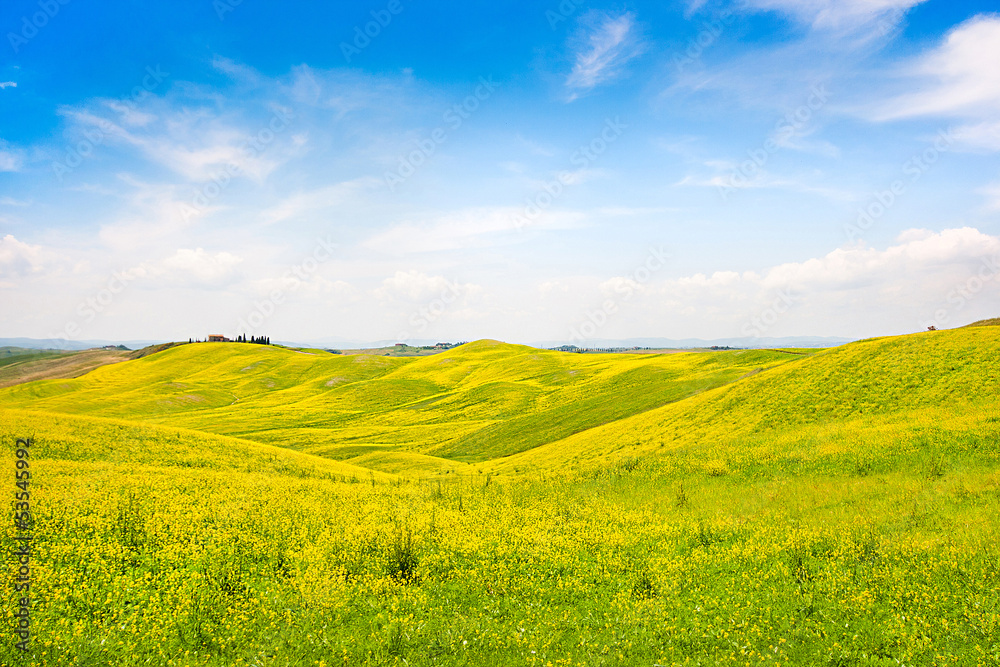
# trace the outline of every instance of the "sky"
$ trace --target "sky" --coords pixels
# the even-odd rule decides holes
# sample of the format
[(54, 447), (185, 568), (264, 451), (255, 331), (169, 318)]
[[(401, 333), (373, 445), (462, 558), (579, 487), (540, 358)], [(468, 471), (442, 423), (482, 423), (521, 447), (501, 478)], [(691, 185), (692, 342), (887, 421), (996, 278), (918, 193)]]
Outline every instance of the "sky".
[(749, 0), (496, 2), (181, 0), (167, 3), (115, 0), (10, 0), (0, 10), (0, 336), (79, 340), (173, 340), (245, 333), (292, 341), (450, 341), (494, 338), (511, 342), (620, 340), (639, 337), (702, 338), (809, 336), (870, 337), (949, 327), (1000, 314), (1000, 14), (993, 2), (942, 0)]

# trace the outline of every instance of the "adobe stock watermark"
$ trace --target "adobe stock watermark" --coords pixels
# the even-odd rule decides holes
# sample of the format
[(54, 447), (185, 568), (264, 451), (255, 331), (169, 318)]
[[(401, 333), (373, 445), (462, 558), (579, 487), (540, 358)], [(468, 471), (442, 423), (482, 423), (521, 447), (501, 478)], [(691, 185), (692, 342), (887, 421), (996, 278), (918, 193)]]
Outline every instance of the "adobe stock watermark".
[(748, 322), (743, 325), (741, 332), (743, 336), (758, 338), (763, 336), (799, 301), (797, 296), (791, 289), (777, 290), (775, 299), (756, 316), (752, 317)]
[[(66, 147), (65, 154), (61, 160), (52, 162), (52, 169), (59, 182), (63, 182), (65, 175), (71, 172), (81, 165), (85, 160), (93, 155), (97, 147), (103, 144), (108, 136), (114, 132), (114, 125), (108, 120), (100, 118), (96, 128), (88, 128), (83, 131), (83, 139), (75, 144)], [(117, 103), (126, 107), (131, 111), (135, 111), (140, 103), (158, 87), (171, 73), (163, 72), (159, 63), (155, 68), (147, 66), (141, 84), (134, 87), (127, 97), (116, 100)]]
[(544, 15), (551, 29), (555, 30), (559, 24), (566, 21), (584, 4), (584, 0), (561, 0), (555, 10), (547, 9)]
[(919, 153), (915, 154), (903, 163), (901, 170), (904, 177), (893, 181), (888, 188), (874, 194), (868, 203), (859, 209), (855, 221), (844, 225), (844, 232), (850, 242), (857, 241), (883, 217), (907, 191), (909, 187), (918, 182), (937, 163), (941, 156), (949, 151), (955, 141), (952, 130), (940, 130), (932, 145)]
[(224, 21), (227, 14), (234, 12), (235, 8), (243, 3), (243, 0), (213, 0), (213, 8), (215, 11), (219, 20)]
[(342, 41), (339, 46), (345, 60), (349, 64), (354, 56), (358, 55), (371, 44), (373, 39), (377, 38), (392, 22), (394, 17), (402, 13), (404, 9), (401, 0), (389, 0), (384, 9), (372, 10), (370, 14), (373, 20), (369, 21), (362, 26), (358, 25), (354, 27), (353, 39), (350, 43)]
[[(553, 181), (547, 182), (534, 194), (528, 197), (524, 206), (513, 220), (513, 226), (519, 232), (536, 222), (539, 216), (564, 194), (565, 190), (575, 182), (574, 173), (562, 170)], [(621, 136), (628, 127), (617, 115), (612, 119), (606, 119), (603, 127), (596, 137), (589, 142), (577, 148), (570, 157), (570, 163), (580, 170), (587, 169), (601, 157)]]
[(748, 185), (768, 162), (771, 156), (782, 150), (784, 142), (790, 139), (811, 121), (814, 115), (827, 104), (830, 95), (824, 84), (816, 84), (811, 89), (805, 103), (783, 117), (776, 123), (773, 134), (766, 139), (761, 147), (747, 150), (748, 159), (739, 164), (717, 188), (723, 201), (728, 201), (729, 197)]
[[(181, 215), (185, 221), (204, 212), (213, 200), (219, 197), (243, 171), (242, 167), (235, 162), (231, 162), (211, 177), (210, 181), (197, 189), (189, 204), (180, 203)], [(295, 116), (292, 110), (280, 108), (275, 110), (269, 122), (255, 134), (247, 138), (240, 148), (243, 160), (253, 160), (264, 152), (290, 125)]]
[(48, 339), (52, 341), (67, 341), (77, 339), (82, 333), (82, 327), (80, 321), (84, 325), (92, 323), (113, 304), (118, 295), (122, 294), (139, 275), (127, 270), (113, 272), (102, 288), (79, 303), (75, 312), (80, 319), (74, 319), (67, 322), (61, 331), (50, 335)]
[(736, 17), (732, 12), (727, 10), (722, 12), (713, 20), (703, 22), (701, 31), (689, 41), (684, 51), (675, 53), (672, 60), (679, 73), (683, 72), (685, 68), (699, 60), (702, 56), (706, 49), (710, 48), (720, 37), (728, 26), (732, 25)]
[(976, 271), (964, 281), (953, 286), (946, 296), (947, 307), (937, 309), (933, 314), (933, 318), (923, 323), (924, 328), (942, 328), (951, 322), (954, 315), (962, 310), (970, 303), (976, 299), (991, 282), (996, 282), (1000, 276), (1000, 253), (991, 257), (985, 257)]
[(40, 0), (37, 4), (40, 10), (30, 15), (21, 16), (21, 28), (18, 33), (8, 32), (7, 37), (10, 45), (15, 54), (18, 54), (21, 48), (26, 45), (60, 13), (61, 8), (69, 4), (72, 0)]
[(577, 325), (570, 327), (569, 339), (572, 344), (581, 343), (594, 337), (619, 311), (620, 303), (629, 301), (652, 277), (657, 272), (665, 267), (670, 257), (662, 246), (656, 248), (650, 247), (645, 261), (636, 268), (622, 281), (615, 285), (613, 289), (615, 296), (604, 301), (597, 308), (586, 311), (583, 318)]
[[(291, 291), (295, 290), (313, 276), (322, 264), (330, 260), (338, 245), (328, 237), (318, 239), (312, 252), (301, 261), (288, 269), (281, 277), (282, 282), (290, 282), (293, 278), (299, 281), (294, 282)], [(255, 301), (251, 310), (246, 317), (240, 319), (238, 324), (240, 333), (255, 333), (271, 317), (277, 312), (279, 306), (285, 302), (289, 289), (284, 287), (279, 287), (272, 290), (265, 298)]]
[(400, 156), (398, 167), (393, 171), (385, 172), (384, 179), (390, 191), (394, 192), (396, 188), (417, 172), (448, 138), (449, 133), (457, 130), (480, 108), (481, 104), (490, 98), (498, 87), (497, 83), (490, 77), (481, 77), (475, 90), (460, 103), (453, 105), (443, 113), (442, 118), (448, 127), (438, 127), (431, 131), (429, 138), (418, 140), (414, 149), (408, 153)]
[[(417, 334), (423, 333), (429, 325), (437, 320), (462, 296), (461, 287), (458, 283), (446, 280), (445, 285), (438, 297), (431, 300), (424, 306), (419, 308), (411, 314), (408, 322)], [(403, 330), (397, 336), (397, 341), (407, 341), (412, 338), (411, 331)]]

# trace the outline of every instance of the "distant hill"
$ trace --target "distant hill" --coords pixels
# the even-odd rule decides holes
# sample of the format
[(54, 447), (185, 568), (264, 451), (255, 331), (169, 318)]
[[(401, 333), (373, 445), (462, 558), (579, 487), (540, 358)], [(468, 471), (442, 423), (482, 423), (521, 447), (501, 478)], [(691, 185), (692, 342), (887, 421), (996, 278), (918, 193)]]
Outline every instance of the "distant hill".
[(0, 347), (8, 346), (32, 349), (67, 350), (83, 350), (123, 345), (132, 350), (140, 349), (152, 345), (160, 344), (168, 341), (162, 340), (129, 340), (125, 341), (117, 340), (91, 340), (45, 339), (21, 338), (0, 338)]
[(24, 383), (50, 379), (70, 379), (79, 377), (102, 366), (140, 358), (162, 351), (174, 345), (172, 342), (133, 350), (121, 345), (77, 351), (69, 350), (43, 350), (14, 347), (0, 347), (0, 388)]
[(6, 387), (23, 383), (55, 378), (74, 378), (85, 374), (101, 366), (126, 360), (130, 357), (131, 351), (98, 349), (82, 351), (39, 351), (27, 350), (26, 353), (0, 357), (0, 387)]
[(964, 326), (969, 327), (992, 326), (1000, 326), (1000, 318), (994, 318), (990, 319), (981, 320)]
[(799, 348), (828, 348), (852, 342), (856, 339), (836, 337), (794, 337), (770, 338), (744, 337), (740, 338), (706, 339), (691, 338), (683, 339), (649, 338), (610, 339), (591, 339), (584, 341), (557, 341), (553, 340), (536, 342), (533, 346), (550, 349), (569, 344), (584, 348), (597, 349), (605, 348), (620, 349), (635, 347), (657, 349), (696, 349), (716, 347), (726, 347), (744, 349)]

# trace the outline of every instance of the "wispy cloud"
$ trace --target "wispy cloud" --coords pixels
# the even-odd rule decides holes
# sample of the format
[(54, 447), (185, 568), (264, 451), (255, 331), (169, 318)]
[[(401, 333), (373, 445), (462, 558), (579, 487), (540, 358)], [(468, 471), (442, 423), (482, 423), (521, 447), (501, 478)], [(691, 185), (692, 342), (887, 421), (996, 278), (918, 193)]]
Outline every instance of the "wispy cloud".
[(12, 147), (4, 140), (0, 139), (0, 172), (15, 172), (20, 171), (23, 165), (23, 156), (22, 152)]
[(241, 277), (237, 267), (244, 261), (241, 257), (225, 251), (210, 253), (199, 247), (195, 249), (181, 248), (171, 255), (155, 262), (146, 262), (128, 271), (130, 276), (143, 279), (148, 284), (159, 287), (200, 287), (217, 288), (231, 285)]
[(417, 270), (396, 271), (394, 275), (382, 281), (381, 286), (372, 291), (376, 298), (382, 301), (391, 301), (418, 302), (432, 298), (446, 292), (453, 294), (457, 297), (466, 298), (477, 296), (483, 291), (481, 286), (470, 283), (461, 284), (449, 280), (443, 276), (437, 275), (432, 276)]
[(362, 193), (382, 186), (382, 180), (372, 177), (364, 177), (308, 191), (301, 191), (290, 195), (260, 213), (265, 225), (295, 219), (307, 214), (341, 205)]
[(979, 15), (954, 28), (939, 47), (922, 57), (909, 67), (907, 73), (918, 82), (917, 91), (894, 98), (879, 105), (873, 114), (875, 120), (887, 120), (925, 116), (959, 116), (997, 119), (1000, 106), (1000, 69), (995, 66), (1000, 60), (1000, 15)]
[[(367, 239), (363, 244), (364, 248), (395, 255), (418, 253), (452, 251), (512, 242), (520, 237), (516, 234), (516, 221), (524, 210), (518, 207), (475, 207), (447, 213), (428, 220), (402, 222)], [(532, 229), (569, 229), (578, 225), (584, 216), (578, 212), (553, 209), (547, 209), (539, 214), (532, 222)]]
[(635, 16), (629, 12), (616, 16), (606, 14), (590, 13), (584, 17), (584, 24), (588, 26), (575, 39), (580, 44), (576, 50), (573, 68), (564, 85), (571, 91), (570, 101), (577, 98), (583, 93), (618, 76), (626, 63), (641, 53), (641, 45), (637, 35)]
[(0, 90), (8, 88), (15, 88), (17, 87), (17, 83), (13, 81), (9, 81), (5, 82), (0, 82)]
[(762, 10), (777, 11), (787, 14), (817, 30), (851, 31), (866, 26), (874, 27), (880, 34), (886, 34), (905, 17), (905, 13), (911, 8), (928, 0), (747, 0), (746, 6)]

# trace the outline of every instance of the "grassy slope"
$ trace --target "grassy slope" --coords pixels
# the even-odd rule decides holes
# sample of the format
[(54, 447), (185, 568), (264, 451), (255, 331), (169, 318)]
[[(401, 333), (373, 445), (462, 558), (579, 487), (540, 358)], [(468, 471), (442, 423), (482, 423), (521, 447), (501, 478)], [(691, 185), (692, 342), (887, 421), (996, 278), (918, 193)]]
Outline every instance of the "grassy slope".
[(7, 390), (5, 400), (12, 407), (136, 419), (257, 440), (396, 472), (405, 469), (408, 456), (415, 470), (454, 469), (456, 461), (477, 462), (530, 449), (584, 430), (681, 399), (799, 357), (772, 351), (752, 351), (650, 355), (574, 355), (480, 340), (432, 357), (401, 359), (370, 356), (307, 355), (287, 350), (235, 344), (187, 345), (116, 367), (102, 368), (79, 380), (35, 383)]
[(49, 350), (43, 351), (31, 350), (21, 354), (5, 354), (0, 357), (0, 388), (52, 378), (76, 378), (104, 365), (113, 364), (132, 358), (129, 351), (94, 349), (77, 352), (66, 352)]
[[(216, 471), (224, 474), (249, 473), (268, 475), (287, 475), (299, 478), (333, 479), (341, 478), (369, 479), (373, 472), (357, 466), (254, 442), (171, 427), (138, 424), (134, 422), (75, 415), (62, 415), (21, 410), (0, 409), (0, 433), (33, 438), (38, 444), (32, 451), (33, 457), (64, 463), (99, 466), (124, 472), (155, 468)], [(377, 473), (378, 478), (384, 481), (391, 477)]]
[(978, 321), (964, 326), (968, 327), (991, 326), (1000, 326), (1000, 318), (992, 318)]
[(601, 464), (631, 456), (650, 454), (697, 456), (707, 462), (752, 457), (813, 460), (832, 448), (842, 451), (856, 447), (858, 457), (874, 456), (906, 446), (936, 428), (970, 429), (994, 423), (1000, 416), (1000, 330), (993, 328), (971, 328), (863, 341), (807, 357), (676, 404), (609, 424), (495, 463), (490, 469), (506, 471), (530, 467), (548, 469), (587, 462)]

